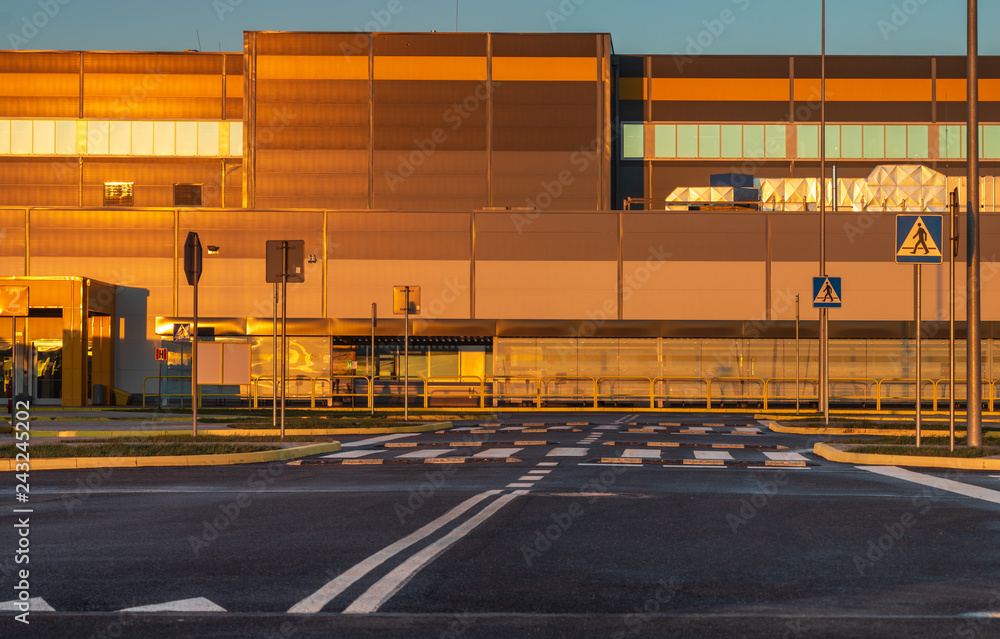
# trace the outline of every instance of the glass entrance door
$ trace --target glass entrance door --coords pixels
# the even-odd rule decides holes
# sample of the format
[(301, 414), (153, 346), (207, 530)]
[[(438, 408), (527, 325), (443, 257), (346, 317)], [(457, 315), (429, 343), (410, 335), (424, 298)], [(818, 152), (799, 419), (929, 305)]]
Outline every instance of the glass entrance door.
[(31, 370), (33, 395), (34, 401), (40, 404), (60, 404), (62, 392), (62, 349), (63, 345), (61, 340), (37, 340), (33, 343), (32, 354), (32, 365)]

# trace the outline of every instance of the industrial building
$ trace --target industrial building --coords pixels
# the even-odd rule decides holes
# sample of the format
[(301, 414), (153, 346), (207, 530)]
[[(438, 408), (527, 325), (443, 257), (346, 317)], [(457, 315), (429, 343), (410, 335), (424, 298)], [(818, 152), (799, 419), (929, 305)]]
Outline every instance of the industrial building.
[[(250, 344), (250, 384), (204, 387), (205, 400), (269, 404), (273, 381), (274, 286), (265, 280), (265, 242), (272, 239), (305, 241), (305, 281), (288, 286), (290, 396), (319, 405), (380, 406), (399, 402), (400, 380), (408, 374), (415, 403), (481, 406), (626, 405), (642, 408), (815, 400), (817, 388), (817, 312), (812, 305), (819, 250), (820, 56), (616, 56), (608, 34), (350, 33), (246, 32), (243, 53), (2, 51), (0, 61), (0, 285), (29, 287), (29, 315), (0, 321), (5, 390), (11, 387), (11, 329), (27, 348), (21, 382), (37, 402), (76, 406), (124, 401), (180, 401), (187, 394), (191, 344), (173, 339), (175, 328), (192, 320), (192, 291), (183, 274), (183, 244), (189, 231), (217, 250), (205, 255), (198, 308), (205, 341)], [(843, 306), (830, 312), (832, 401), (870, 404), (913, 397), (914, 268), (894, 262), (896, 213), (944, 213), (951, 189), (965, 202), (965, 59), (961, 57), (826, 57), (827, 272), (843, 280)], [(984, 373), (991, 408), (1000, 363), (1000, 296), (996, 176), (1000, 171), (1000, 56), (980, 59)], [(930, 403), (947, 394), (948, 268), (923, 266), (924, 372), (921, 391)], [(393, 286), (421, 287), (420, 314), (410, 319), (408, 371), (403, 358), (403, 317), (393, 314)], [(964, 317), (964, 245), (958, 256), (959, 317)], [(372, 304), (379, 312), (373, 351)]]

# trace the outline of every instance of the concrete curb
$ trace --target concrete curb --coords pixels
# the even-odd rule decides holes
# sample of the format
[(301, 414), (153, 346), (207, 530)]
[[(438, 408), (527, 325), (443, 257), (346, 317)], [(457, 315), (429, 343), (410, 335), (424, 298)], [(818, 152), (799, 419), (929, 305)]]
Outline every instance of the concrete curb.
[[(207, 466), (258, 463), (295, 459), (321, 453), (334, 452), (341, 450), (340, 442), (331, 442), (276, 450), (251, 453), (201, 455), (169, 456), (48, 458), (35, 459), (30, 462), (30, 471), (103, 468), (164, 467), (169, 466)], [(0, 472), (16, 470), (16, 459), (2, 459), (0, 463)]]
[[(435, 423), (411, 426), (371, 428), (311, 429), (285, 429), (285, 434), (290, 436), (343, 435), (354, 435), (414, 433), (444, 430), (454, 427), (452, 422), (439, 422)], [(178, 430), (73, 431), (31, 431), (32, 437), (44, 438), (67, 437), (98, 438), (103, 437), (128, 437), (182, 435), (190, 434), (190, 429)], [(238, 428), (222, 429), (199, 429), (199, 435), (258, 437), (280, 435), (280, 429), (242, 429)]]
[(352, 466), (389, 465), (411, 465), (430, 464), (434, 465), (515, 463), (523, 461), (516, 457), (494, 458), (464, 457), (442, 457), (419, 459), (403, 459), (397, 458), (391, 459), (375, 458), (377, 459), (357, 458), (333, 459), (321, 458), (297, 460), (289, 463), (291, 465), (329, 465)]
[[(915, 429), (908, 429), (844, 428), (814, 428), (786, 426), (771, 422), (768, 427), (774, 432), (785, 434), (818, 435), (868, 435), (890, 437), (915, 437)], [(922, 430), (922, 437), (947, 437), (951, 434), (946, 430)], [(955, 437), (965, 437), (965, 430), (956, 430)]]
[(1000, 459), (990, 458), (956, 458), (923, 456), (868, 454), (852, 453), (824, 443), (816, 443), (813, 449), (814, 454), (830, 461), (861, 465), (898, 466), (944, 468), (963, 470), (981, 470), (996, 471), (1000, 470)]

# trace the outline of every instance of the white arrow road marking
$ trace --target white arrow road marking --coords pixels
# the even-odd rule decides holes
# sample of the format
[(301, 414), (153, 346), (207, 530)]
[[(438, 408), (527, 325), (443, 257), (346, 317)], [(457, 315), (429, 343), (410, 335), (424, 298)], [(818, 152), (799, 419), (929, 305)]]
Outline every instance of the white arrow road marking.
[(193, 598), (157, 604), (128, 608), (121, 610), (120, 612), (144, 613), (153, 612), (226, 612), (226, 610), (206, 598), (201, 597)]
[(481, 511), (442, 537), (412, 556), (372, 586), (349, 606), (344, 610), (344, 614), (360, 614), (376, 612), (381, 606), (415, 576), (420, 570), (515, 498), (528, 493), (524, 491), (516, 491), (499, 497)]
[(289, 609), (288, 613), (317, 613), (328, 603), (342, 592), (375, 568), (405, 549), (427, 537), (463, 514), (484, 499), (500, 493), (500, 490), (491, 490), (476, 495), (468, 499), (438, 518), (352, 567), (329, 582), (313, 594), (299, 602)]
[(856, 466), (856, 468), (899, 479), (978, 499), (989, 502), (1000, 504), (1000, 492), (947, 479), (922, 474), (892, 466)]
[(0, 602), (0, 611), (20, 611), (19, 605), (28, 604), (30, 612), (52, 612), (56, 611), (42, 598), (38, 597), (33, 597), (26, 601), (14, 600), (4, 602)]

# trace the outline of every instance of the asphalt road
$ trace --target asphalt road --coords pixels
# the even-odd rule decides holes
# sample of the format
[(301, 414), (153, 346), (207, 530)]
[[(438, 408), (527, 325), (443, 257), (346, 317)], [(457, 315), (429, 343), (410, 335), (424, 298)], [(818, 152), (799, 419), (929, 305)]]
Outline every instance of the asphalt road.
[(31, 624), (16, 622), (17, 609), (0, 613), (3, 637), (581, 637), (1000, 637), (1000, 478), (981, 473), (863, 469), (815, 458), (808, 437), (770, 433), (748, 415), (550, 414), (511, 417), (501, 429), (465, 424), (452, 432), (385, 437), (344, 437), (342, 453), (309, 459), (299, 466), (281, 463), (210, 468), (125, 469), (32, 472), (29, 505), (14, 502), (13, 478), (6, 474), (0, 504), (0, 602), (17, 598), (20, 564), (14, 564), (24, 517), (29, 517)]

